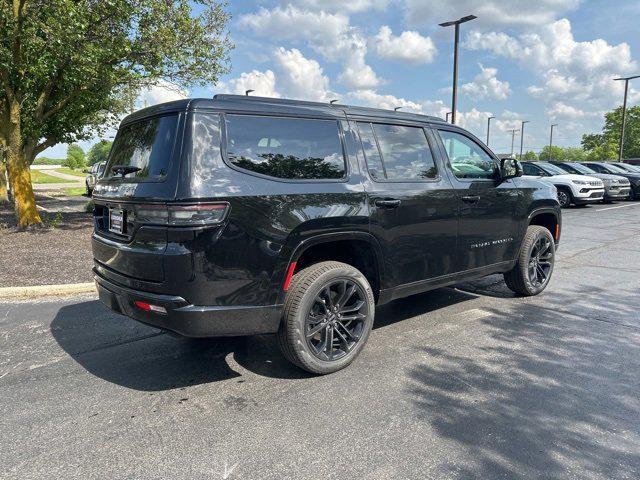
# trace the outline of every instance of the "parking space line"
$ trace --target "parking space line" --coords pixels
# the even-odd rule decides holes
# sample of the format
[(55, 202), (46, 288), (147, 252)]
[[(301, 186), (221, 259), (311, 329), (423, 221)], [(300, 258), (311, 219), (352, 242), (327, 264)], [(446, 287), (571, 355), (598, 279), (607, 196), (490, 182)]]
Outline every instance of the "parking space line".
[(615, 206), (611, 207), (603, 208), (595, 210), (596, 211), (603, 211), (613, 209), (622, 208), (627, 207), (636, 206), (640, 205), (640, 203), (634, 203), (636, 204), (631, 204)]

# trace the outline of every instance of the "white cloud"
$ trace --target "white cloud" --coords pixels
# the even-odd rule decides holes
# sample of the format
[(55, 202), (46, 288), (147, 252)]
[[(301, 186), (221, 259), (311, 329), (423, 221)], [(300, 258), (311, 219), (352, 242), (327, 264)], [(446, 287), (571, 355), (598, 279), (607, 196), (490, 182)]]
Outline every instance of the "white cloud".
[(585, 111), (581, 109), (564, 103), (560, 101), (555, 101), (550, 107), (545, 110), (546, 114), (553, 120), (560, 118), (575, 120), (590, 116), (595, 117), (601, 117), (605, 112), (591, 111)]
[(177, 85), (164, 80), (160, 80), (156, 84), (141, 91), (138, 97), (137, 102), (140, 108), (155, 105), (161, 103), (173, 101), (187, 98), (189, 94), (187, 90), (185, 90)]
[(405, 21), (410, 25), (434, 25), (445, 21), (454, 20), (468, 14), (475, 14), (479, 18), (473, 21), (473, 25), (486, 26), (521, 26), (534, 27), (550, 23), (560, 15), (577, 8), (581, 0), (512, 0), (508, 2), (493, 0), (487, 0), (480, 2), (476, 0), (458, 0), (454, 2), (450, 0), (406, 0), (405, 7)]
[(283, 9), (279, 7), (272, 9), (261, 8), (257, 13), (240, 16), (239, 25), (257, 35), (273, 40), (297, 41), (303, 43), (319, 53), (328, 61), (339, 63), (343, 66), (343, 70), (337, 80), (347, 88), (372, 88), (384, 83), (366, 62), (367, 46), (366, 41), (356, 28), (350, 26), (348, 17), (340, 13), (331, 13), (302, 10), (290, 5)]
[(372, 89), (364, 89), (347, 93), (347, 99), (354, 104), (392, 110), (396, 107), (402, 107), (402, 111), (416, 113), (424, 113), (423, 106), (419, 103), (400, 98), (387, 94), (381, 94)]
[(382, 10), (386, 9), (389, 3), (389, 0), (352, 0), (348, 1), (342, 0), (298, 0), (298, 3), (302, 6), (310, 9), (328, 11), (336, 11), (361, 12), (371, 10)]
[(274, 72), (270, 70), (263, 71), (254, 70), (250, 72), (244, 72), (237, 78), (231, 80), (225, 85), (221, 85), (222, 89), (226, 90), (230, 93), (244, 95), (246, 91), (250, 89), (255, 91), (251, 93), (256, 96), (273, 97), (279, 98), (281, 95), (276, 89), (276, 80)]
[(247, 89), (253, 89), (252, 95), (278, 98), (282, 97), (316, 101), (327, 101), (332, 98), (338, 98), (329, 88), (329, 80), (316, 60), (308, 59), (296, 48), (290, 50), (280, 47), (273, 52), (271, 57), (274, 70), (269, 69), (265, 71), (254, 70), (241, 73), (239, 77), (232, 79), (225, 83), (218, 84), (215, 89), (223, 92), (243, 95)]
[(275, 60), (278, 67), (278, 72), (277, 79), (278, 87), (287, 97), (292, 98), (305, 99), (319, 101), (327, 101), (336, 96), (329, 89), (329, 78), (323, 74), (323, 70), (317, 61), (305, 58), (299, 50), (295, 49), (287, 50), (281, 47), (275, 53)]
[(482, 99), (506, 100), (511, 93), (509, 82), (503, 81), (497, 79), (497, 68), (484, 67), (480, 64), (480, 68), (481, 72), (475, 77), (473, 82), (468, 83), (461, 85), (461, 92), (477, 100)]
[(317, 12), (305, 11), (290, 5), (283, 9), (279, 7), (270, 10), (263, 7), (256, 13), (242, 15), (239, 20), (239, 25), (255, 34), (278, 40), (298, 40), (302, 39), (327, 44), (341, 36), (349, 28), (349, 18), (341, 13), (331, 14), (323, 11)]
[(377, 55), (382, 58), (401, 61), (413, 64), (419, 64), (432, 63), (438, 51), (430, 37), (424, 37), (415, 31), (404, 31), (398, 36), (394, 36), (391, 29), (387, 26), (382, 26), (377, 34), (372, 40)]
[[(517, 37), (510, 36), (502, 32), (492, 32), (484, 33), (472, 30), (465, 42), (465, 47), (474, 50), (488, 50), (494, 54), (514, 60), (524, 69), (531, 71), (540, 80), (535, 84), (531, 85), (526, 89), (530, 95), (547, 103), (546, 113), (553, 118), (581, 119), (584, 129), (598, 129), (601, 113), (617, 106), (622, 98), (623, 88), (622, 82), (614, 82), (612, 78), (637, 70), (638, 64), (633, 60), (630, 47), (627, 43), (611, 44), (602, 39), (596, 39), (589, 41), (577, 41), (572, 32), (569, 20), (561, 19)], [(640, 99), (640, 92), (632, 89), (630, 93), (632, 99)]]

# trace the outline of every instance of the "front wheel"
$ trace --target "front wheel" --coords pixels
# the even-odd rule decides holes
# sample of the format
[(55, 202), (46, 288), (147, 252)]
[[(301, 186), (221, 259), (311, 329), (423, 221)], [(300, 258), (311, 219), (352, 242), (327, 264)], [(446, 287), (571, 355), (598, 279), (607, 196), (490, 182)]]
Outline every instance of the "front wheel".
[(572, 196), (571, 192), (566, 189), (562, 187), (559, 187), (557, 191), (557, 195), (561, 208), (565, 208), (570, 206), (572, 202)]
[(312, 265), (298, 272), (293, 278), (285, 300), (283, 318), (278, 334), (278, 343), (285, 357), (290, 361), (301, 368), (315, 374), (326, 374), (335, 372), (349, 365), (357, 356), (365, 345), (373, 325), (375, 305), (373, 293), (368, 281), (361, 272), (348, 264), (332, 261), (327, 261)]
[(515, 268), (504, 274), (505, 283), (514, 293), (525, 296), (531, 296), (539, 294), (545, 289), (549, 282), (553, 271), (555, 258), (555, 243), (552, 234), (547, 228), (540, 226), (529, 226), (526, 233)]

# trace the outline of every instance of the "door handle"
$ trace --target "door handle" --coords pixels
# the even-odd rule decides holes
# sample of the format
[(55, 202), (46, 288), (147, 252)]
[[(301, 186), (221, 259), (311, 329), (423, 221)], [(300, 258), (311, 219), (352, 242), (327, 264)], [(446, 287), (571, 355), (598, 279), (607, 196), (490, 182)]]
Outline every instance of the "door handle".
[(480, 200), (480, 196), (474, 195), (468, 195), (462, 197), (462, 200), (467, 203), (476, 203)]
[(401, 203), (401, 200), (397, 199), (378, 199), (376, 200), (375, 201), (375, 205), (381, 208), (394, 208), (398, 207)]

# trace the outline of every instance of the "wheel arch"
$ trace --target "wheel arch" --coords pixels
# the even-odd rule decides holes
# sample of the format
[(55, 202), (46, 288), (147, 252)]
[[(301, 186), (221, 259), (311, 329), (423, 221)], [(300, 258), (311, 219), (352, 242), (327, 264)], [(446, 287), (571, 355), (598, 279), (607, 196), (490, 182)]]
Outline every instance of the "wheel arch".
[(536, 225), (548, 228), (557, 245), (559, 243), (561, 230), (561, 217), (555, 209), (551, 208), (540, 208), (533, 211), (529, 214), (527, 225)]
[[(376, 300), (384, 280), (383, 259), (381, 248), (374, 236), (367, 232), (350, 231), (319, 234), (305, 239), (296, 245), (288, 259), (285, 268), (280, 270), (280, 278), (274, 283), (278, 285), (278, 303), (283, 303), (285, 294), (284, 287), (289, 273), (294, 274), (307, 266), (321, 261), (332, 260), (349, 264), (361, 271), (370, 283)], [(289, 271), (294, 264), (293, 270)]]

